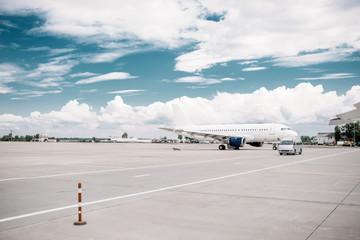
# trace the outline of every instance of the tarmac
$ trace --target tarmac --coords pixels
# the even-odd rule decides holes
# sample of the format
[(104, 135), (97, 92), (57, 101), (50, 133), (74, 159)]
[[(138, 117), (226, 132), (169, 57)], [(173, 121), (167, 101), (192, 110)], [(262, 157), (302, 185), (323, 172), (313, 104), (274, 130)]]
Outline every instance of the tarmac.
[[(158, 240), (189, 239), (225, 240), (230, 239), (360, 239), (360, 148), (355, 147), (317, 148), (303, 148), (303, 154), (281, 156), (268, 144), (261, 148), (247, 146), (239, 150), (218, 150), (215, 144), (175, 144), (87, 143), (38, 143), (0, 142), (0, 239), (63, 239), (154, 239)], [(77, 221), (78, 195), (77, 184), (82, 182), (82, 218), (88, 224), (80, 226), (73, 225)], [(174, 152), (173, 147), (181, 149)]]

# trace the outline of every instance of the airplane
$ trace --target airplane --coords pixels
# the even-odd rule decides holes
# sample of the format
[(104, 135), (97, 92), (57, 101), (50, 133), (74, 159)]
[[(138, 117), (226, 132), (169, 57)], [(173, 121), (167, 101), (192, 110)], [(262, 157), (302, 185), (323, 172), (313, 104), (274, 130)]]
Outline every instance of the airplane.
[(173, 110), (175, 118), (175, 128), (161, 127), (160, 129), (176, 133), (176, 134), (202, 141), (212, 141), (217, 140), (222, 142), (218, 147), (219, 150), (232, 149), (238, 149), (246, 144), (256, 147), (262, 147), (264, 142), (273, 142), (273, 150), (277, 150), (276, 143), (277, 142), (286, 137), (296, 137), (298, 136), (297, 132), (293, 131), (287, 125), (269, 123), (265, 124), (240, 124), (218, 125), (195, 125), (191, 122), (177, 105), (173, 105)]
[(354, 123), (352, 122), (360, 121), (360, 102), (357, 103), (353, 105), (357, 108), (356, 109), (346, 112), (336, 115), (336, 118), (332, 119), (329, 121), (329, 125), (341, 125), (349, 123)]

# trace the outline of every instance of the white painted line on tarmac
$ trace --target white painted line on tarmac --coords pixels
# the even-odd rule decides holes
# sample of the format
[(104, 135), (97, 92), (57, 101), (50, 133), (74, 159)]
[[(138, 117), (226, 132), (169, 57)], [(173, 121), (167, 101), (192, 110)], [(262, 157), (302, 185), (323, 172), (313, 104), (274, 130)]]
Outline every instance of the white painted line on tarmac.
[(19, 219), (23, 218), (30, 217), (43, 214), (59, 211), (68, 209), (78, 207), (78, 204), (74, 205), (71, 205), (57, 208), (41, 211), (27, 214), (11, 217), (3, 219), (0, 219), (0, 223), (10, 221)]
[(137, 178), (148, 177), (152, 175), (150, 174), (144, 174), (142, 175), (136, 175), (135, 178)]
[[(26, 180), (35, 179), (48, 178), (66, 176), (76, 175), (89, 174), (100, 173), (111, 172), (122, 171), (131, 170), (146, 169), (153, 168), (168, 167), (175, 166), (188, 165), (205, 163), (212, 162), (228, 161), (233, 160), (238, 160), (238, 158), (233, 158), (235, 159), (230, 158), (232, 159), (225, 159), (209, 160), (192, 162), (182, 163), (167, 164), (159, 165), (154, 165), (138, 167), (122, 168), (116, 168), (104, 170), (98, 170), (81, 172), (65, 173), (61, 174), (45, 175), (41, 176), (25, 177), (10, 178), (4, 179), (0, 179), (0, 183), (1, 182), (20, 180)], [(255, 156), (253, 157), (248, 157), (242, 158), (242, 160), (246, 159), (257, 158), (260, 156)]]
[[(305, 160), (284, 164), (247, 171), (229, 175), (213, 178), (198, 181), (182, 184), (161, 188), (142, 192), (110, 198), (95, 201), (87, 202), (83, 203), (82, 206), (91, 205), (111, 201), (140, 196), (163, 191), (195, 185), (209, 182), (216, 181), (249, 174), (261, 172), (265, 171), (279, 168), (313, 161), (325, 158), (327, 158), (355, 152), (360, 151), (360, 150), (356, 150), (352, 151), (348, 151), (340, 153), (324, 156), (317, 157)], [(22, 215), (1, 219), (0, 218), (0, 223), (24, 218), (39, 215), (48, 213), (67, 209), (76, 207), (79, 205), (72, 205), (36, 212)]]

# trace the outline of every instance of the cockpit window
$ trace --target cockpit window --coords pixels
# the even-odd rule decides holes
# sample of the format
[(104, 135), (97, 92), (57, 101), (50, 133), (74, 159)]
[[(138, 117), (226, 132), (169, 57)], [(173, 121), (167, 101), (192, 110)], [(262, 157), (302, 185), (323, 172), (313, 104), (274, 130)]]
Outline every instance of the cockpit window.
[(281, 132), (282, 131), (292, 130), (290, 128), (281, 128)]

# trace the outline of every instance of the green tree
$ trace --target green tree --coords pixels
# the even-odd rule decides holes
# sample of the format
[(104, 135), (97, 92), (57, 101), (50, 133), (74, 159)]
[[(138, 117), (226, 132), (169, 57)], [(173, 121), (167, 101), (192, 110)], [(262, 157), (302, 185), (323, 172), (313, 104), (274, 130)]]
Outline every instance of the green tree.
[(305, 143), (310, 144), (311, 142), (311, 140), (309, 136), (301, 136), (301, 140), (305, 145)]
[(341, 131), (339, 127), (340, 126), (335, 126), (334, 131), (335, 129), (335, 141), (338, 142), (340, 140), (341, 136)]
[(34, 137), (30, 135), (26, 135), (25, 137), (25, 141), (30, 142), (33, 138)]
[(8, 135), (4, 135), (1, 139), (1, 141), (10, 141), (11, 139), (10, 134)]
[(181, 140), (183, 139), (182, 135), (178, 135), (178, 139)]
[(346, 124), (340, 128), (341, 132), (345, 135), (347, 139), (355, 142), (356, 143), (360, 141), (360, 123), (358, 120), (358, 122)]

